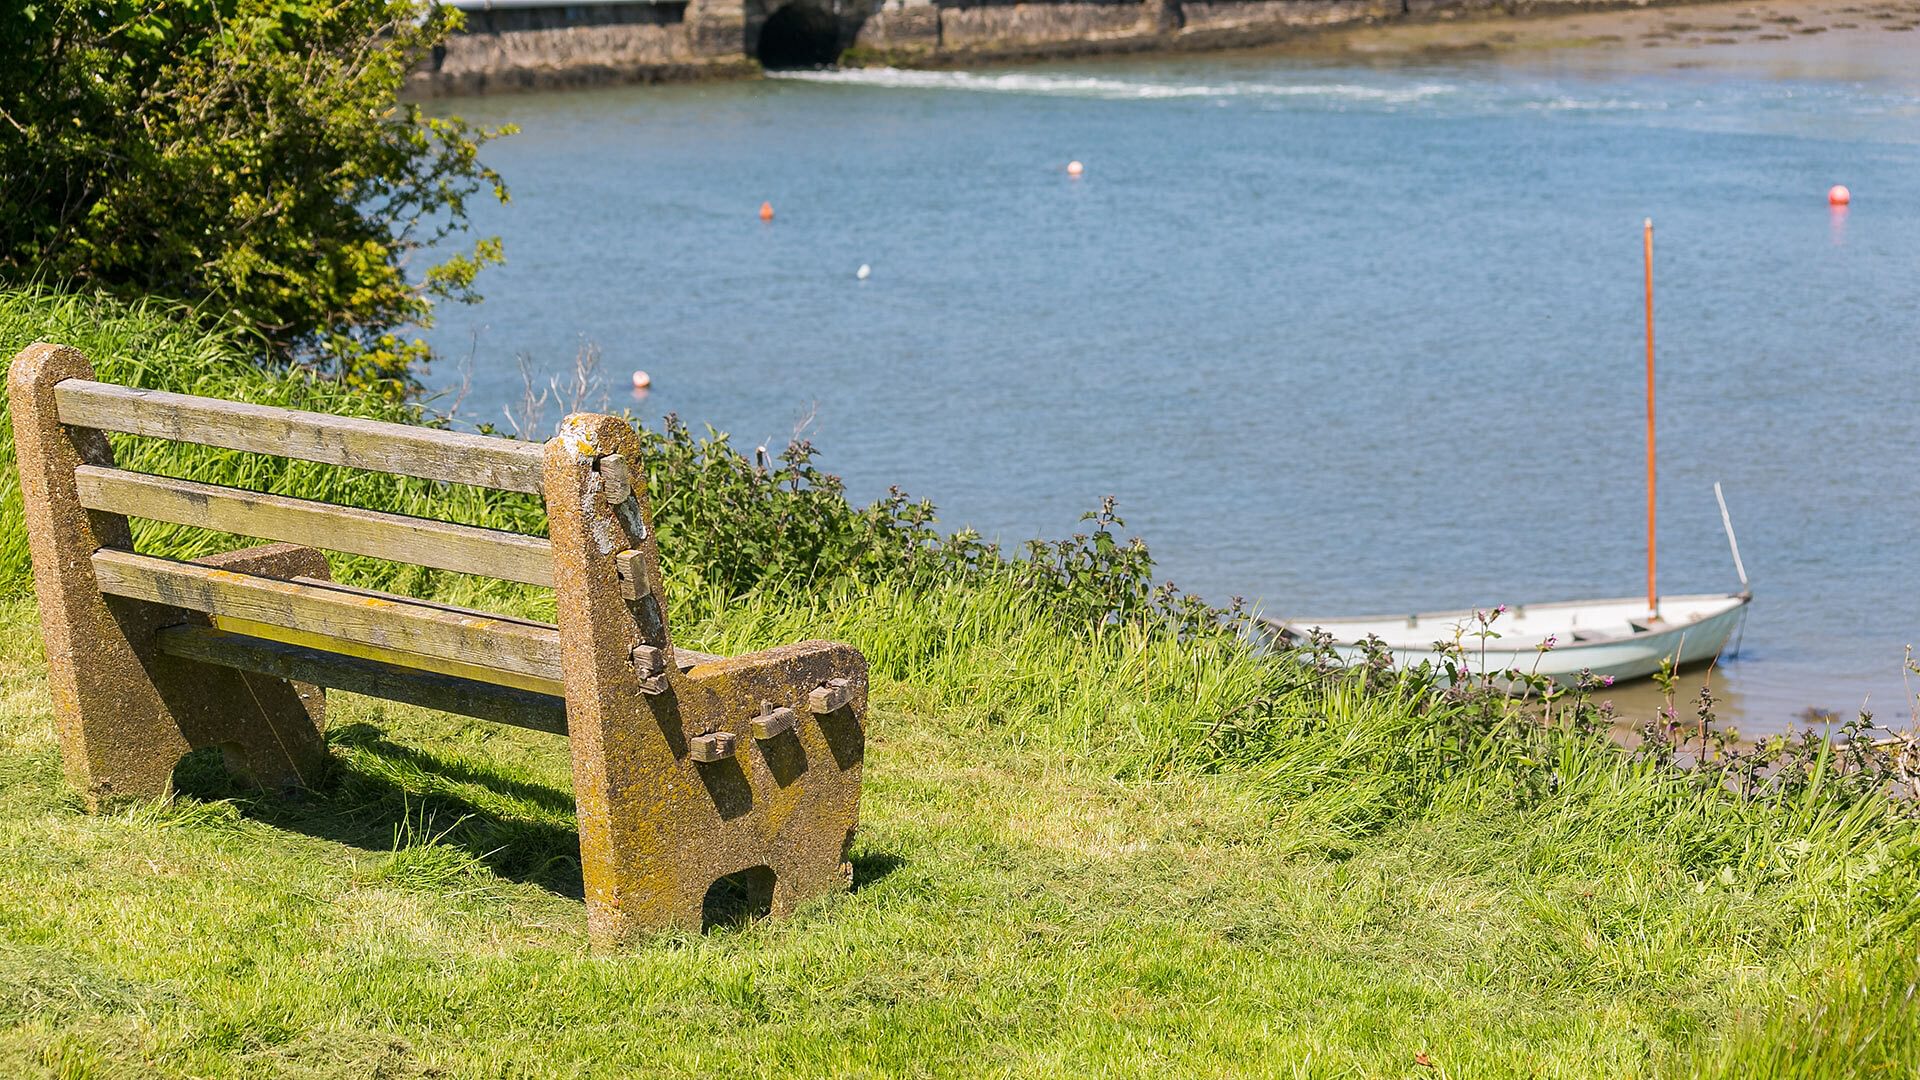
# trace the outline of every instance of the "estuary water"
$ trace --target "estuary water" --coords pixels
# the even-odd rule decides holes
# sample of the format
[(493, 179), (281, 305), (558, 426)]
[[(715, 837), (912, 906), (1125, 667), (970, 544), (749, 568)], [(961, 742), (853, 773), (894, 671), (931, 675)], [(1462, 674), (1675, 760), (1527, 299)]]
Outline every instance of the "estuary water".
[[(863, 501), (896, 484), (941, 506), (943, 522), (1007, 540), (1066, 533), (1109, 492), (1175, 584), (1216, 600), (1243, 595), (1271, 613), (1362, 614), (1635, 594), (1644, 585), (1642, 218), (1657, 226), (1661, 583), (1666, 592), (1726, 591), (1737, 586), (1711, 487), (1724, 482), (1756, 598), (1739, 646), (1714, 679), (1743, 731), (1776, 729), (1808, 706), (1907, 716), (1902, 651), (1920, 629), (1920, 66), (1920, 36), (1845, 24), (1853, 9), (1823, 8), (1830, 34), (1757, 32), (1789, 25), (1763, 16), (1703, 38), (1702, 18), (1739, 21), (1725, 6), (1619, 23), (1590, 19), (1584, 47), (1186, 56), (938, 72), (828, 71), (737, 83), (599, 90), (458, 101), (468, 119), (523, 129), (487, 151), (515, 192), (511, 206), (478, 208), (478, 228), (504, 237), (509, 264), (483, 275), (484, 303), (443, 316), (434, 385), (467, 384), (460, 415), (497, 423), (522, 394), (522, 362), (540, 382), (567, 374), (583, 341), (601, 350), (610, 404), (653, 422), (667, 411), (773, 448), (802, 431)], [(1830, 211), (1825, 192), (1849, 184), (1853, 206)], [(636, 367), (655, 380), (643, 396), (624, 387)]]

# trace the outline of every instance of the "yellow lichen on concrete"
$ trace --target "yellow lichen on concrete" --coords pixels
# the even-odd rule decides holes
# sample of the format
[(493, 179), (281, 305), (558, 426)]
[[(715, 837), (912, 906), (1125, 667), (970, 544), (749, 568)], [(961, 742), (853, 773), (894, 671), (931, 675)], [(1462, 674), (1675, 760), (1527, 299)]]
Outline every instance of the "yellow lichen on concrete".
[[(621, 468), (625, 500), (610, 506), (599, 464), (618, 454), (621, 465), (638, 459), (638, 440), (623, 419), (582, 414), (570, 417), (548, 447), (546, 491), (590, 926), (596, 945), (615, 946), (656, 929), (700, 927), (707, 892), (719, 879), (746, 871), (767, 870), (769, 911), (784, 914), (809, 895), (845, 888), (851, 879), (845, 851), (858, 820), (866, 667), (859, 653), (846, 645), (812, 641), (681, 670), (669, 663), (658, 675), (634, 669), (635, 648), (672, 650), (642, 470)], [(803, 719), (771, 739), (755, 739), (751, 725), (767, 703), (792, 710)], [(809, 694), (836, 681), (847, 686), (847, 705), (824, 717), (806, 713)], [(619, 578), (617, 553), (633, 552), (629, 600)], [(664, 692), (644, 693), (641, 680), (664, 679)], [(714, 738), (731, 736), (731, 754)]]

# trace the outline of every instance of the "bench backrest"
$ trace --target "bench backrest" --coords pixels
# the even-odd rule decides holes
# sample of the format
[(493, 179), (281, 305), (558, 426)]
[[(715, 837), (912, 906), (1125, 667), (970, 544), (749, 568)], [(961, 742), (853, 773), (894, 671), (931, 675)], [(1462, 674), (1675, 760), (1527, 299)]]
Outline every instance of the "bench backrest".
[[(308, 580), (277, 581), (137, 554), (109, 545), (92, 557), (101, 592), (206, 612), (221, 629), (555, 697), (563, 695), (557, 627)], [(539, 494), (544, 491), (545, 445), (501, 438), (127, 387), (78, 378), (62, 380), (52, 388), (59, 421), (70, 428), (127, 433), (460, 484)], [(74, 469), (77, 500), (88, 511), (153, 520), (540, 586), (554, 584), (552, 542), (542, 537), (135, 472), (99, 464), (83, 464)], [(628, 487), (625, 503), (646, 535), (643, 483), (634, 465), (615, 455), (595, 468)], [(624, 593), (637, 600), (645, 591), (648, 553), (640, 548), (622, 548), (614, 557)], [(532, 726), (550, 727), (543, 709)]]

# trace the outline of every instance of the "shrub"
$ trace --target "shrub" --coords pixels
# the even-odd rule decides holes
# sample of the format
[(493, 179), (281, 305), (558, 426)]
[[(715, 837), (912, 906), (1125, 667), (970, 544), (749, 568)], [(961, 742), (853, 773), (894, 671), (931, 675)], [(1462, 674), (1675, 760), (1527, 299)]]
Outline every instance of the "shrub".
[[(1142, 542), (1122, 540), (1111, 500), (1088, 516), (1093, 528), (1066, 540), (1029, 542), (1027, 559), (1010, 558), (970, 530), (941, 534), (933, 505), (897, 491), (864, 508), (848, 502), (841, 479), (819, 467), (810, 442), (794, 441), (778, 455), (738, 453), (723, 433), (695, 434), (671, 416), (661, 429), (640, 428), (655, 527), (666, 568), (680, 592), (730, 601), (755, 593), (788, 597), (817, 592), (838, 581), (911, 584), (1006, 575), (1070, 626), (1087, 628), (1123, 621), (1201, 630), (1217, 625), (1213, 610), (1152, 587), (1153, 561)], [(246, 344), (234, 331), (193, 331), (155, 301), (130, 304), (36, 290), (0, 291), (0, 374), (19, 350), (36, 339), (61, 341), (86, 351), (104, 380), (131, 385), (407, 423), (436, 422), (418, 404), (358, 391), (300, 370), (263, 372), (248, 362)], [(532, 496), (450, 485), (172, 442), (115, 437), (121, 464), (141, 471), (208, 478), (233, 486), (537, 533), (545, 530), (541, 503)], [(0, 404), (0, 518), (0, 594), (31, 588), (6, 402)], [(234, 540), (176, 526), (140, 522), (135, 534), (144, 551), (191, 558), (233, 546)], [(335, 563), (342, 576), (373, 587), (420, 591), (440, 586), (417, 568), (342, 558)], [(510, 602), (537, 610), (545, 596), (514, 596)], [(498, 599), (507, 600), (515, 586), (485, 586)]]
[(402, 340), (396, 329), (429, 323), (435, 300), (471, 300), (475, 273), (502, 256), (497, 238), (484, 239), (412, 280), (405, 270), (409, 255), (467, 229), (467, 199), (484, 191), (505, 200), (501, 179), (478, 161), (479, 146), (496, 135), (452, 118), (430, 117), (396, 98), (409, 69), (458, 23), (457, 10), (410, 0), (116, 0), (8, 0), (0, 6), (0, 275), (66, 282), (82, 288), (187, 301), (209, 321), (231, 318), (263, 335), (278, 356), (320, 363), (358, 383), (403, 389), (409, 364), (426, 353), (424, 342)]

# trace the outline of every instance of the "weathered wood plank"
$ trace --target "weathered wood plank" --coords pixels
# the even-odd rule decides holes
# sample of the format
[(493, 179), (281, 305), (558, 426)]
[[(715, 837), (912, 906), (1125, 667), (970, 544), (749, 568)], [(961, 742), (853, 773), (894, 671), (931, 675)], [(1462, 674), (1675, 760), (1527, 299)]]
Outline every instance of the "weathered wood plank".
[(100, 592), (209, 613), (219, 628), (262, 638), (556, 696), (561, 692), (559, 633), (551, 627), (390, 597), (353, 592), (302, 582), (279, 581), (105, 548), (91, 557)]
[(352, 585), (327, 578), (297, 576), (291, 580), (321, 588), (351, 595), (386, 600), (393, 600), (410, 605), (432, 609), (462, 617), (469, 617), (515, 623), (542, 630), (555, 630), (554, 624), (515, 615), (470, 608)]
[(542, 492), (543, 445), (508, 439), (113, 385), (90, 380), (67, 379), (53, 389), (60, 421), (69, 426), (142, 435), (476, 486), (538, 494)]
[(81, 466), (75, 472), (80, 501), (90, 509), (244, 535), (542, 586), (551, 586), (551, 550), (547, 539), (510, 532), (356, 508), (97, 466)]
[[(398, 599), (411, 604), (434, 608), (459, 615), (521, 623), (528, 626), (548, 630), (556, 629), (552, 624), (514, 616), (443, 604), (433, 601), (405, 597), (325, 579), (302, 577), (293, 580), (322, 588), (364, 596), (386, 599)], [(723, 655), (700, 652), (683, 648), (675, 648), (675, 659), (680, 670), (685, 671), (699, 665), (726, 659)]]
[(704, 653), (676, 647), (675, 652), (678, 665), (682, 671), (704, 664), (716, 662), (727, 658), (717, 654)]
[[(437, 609), (458, 615), (520, 623), (537, 628), (553, 630), (553, 624), (514, 616), (443, 604), (437, 602), (409, 597), (397, 597), (393, 594), (324, 579), (300, 577), (293, 580), (331, 590), (384, 599), (395, 599), (408, 603)], [(702, 652), (675, 647), (675, 661), (681, 671), (685, 671), (697, 666), (726, 659), (723, 655)]]
[(637, 601), (644, 591), (641, 583), (645, 581), (645, 567), (643, 553), (637, 549), (626, 549), (615, 554), (616, 569), (623, 595), (630, 601)]
[(195, 660), (561, 735), (568, 734), (563, 698), (274, 641), (198, 625), (182, 625), (159, 630), (153, 641), (161, 653)]
[[(400, 600), (461, 615), (471, 615), (480, 619), (500, 619), (509, 623), (521, 623), (545, 630), (553, 630), (553, 623), (541, 623), (535, 619), (521, 619), (516, 615), (500, 615), (494, 611), (477, 611), (471, 607), (461, 607), (432, 600), (416, 600), (410, 596), (403, 596)], [(375, 588), (361, 588), (333, 579), (298, 577), (293, 580), (340, 592), (350, 592), (356, 596), (372, 596), (386, 600), (394, 600), (393, 592), (381, 592)], [(723, 655), (676, 648), (673, 661), (680, 666), (680, 671), (690, 671), (701, 665), (728, 658)]]

